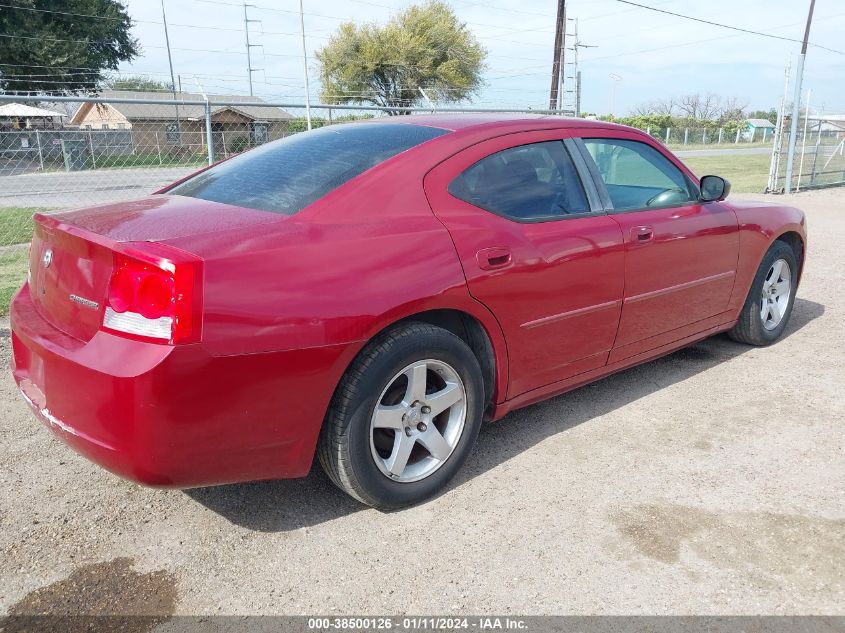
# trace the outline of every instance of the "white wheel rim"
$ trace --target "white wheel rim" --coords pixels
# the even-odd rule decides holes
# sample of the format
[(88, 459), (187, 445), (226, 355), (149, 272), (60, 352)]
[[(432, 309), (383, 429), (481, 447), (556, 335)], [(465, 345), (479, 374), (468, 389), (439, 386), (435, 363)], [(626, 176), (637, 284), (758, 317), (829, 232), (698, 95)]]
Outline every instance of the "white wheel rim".
[(764, 329), (772, 331), (782, 322), (788, 306), (791, 294), (791, 270), (787, 261), (783, 259), (777, 259), (770, 268), (763, 282), (760, 307), (760, 315)]
[(371, 454), (380, 471), (392, 481), (408, 483), (424, 479), (439, 469), (450, 457), (460, 440), (466, 421), (466, 392), (463, 382), (457, 372), (448, 364), (438, 360), (426, 359), (411, 363), (391, 378), (379, 397), (371, 417), (370, 432)]

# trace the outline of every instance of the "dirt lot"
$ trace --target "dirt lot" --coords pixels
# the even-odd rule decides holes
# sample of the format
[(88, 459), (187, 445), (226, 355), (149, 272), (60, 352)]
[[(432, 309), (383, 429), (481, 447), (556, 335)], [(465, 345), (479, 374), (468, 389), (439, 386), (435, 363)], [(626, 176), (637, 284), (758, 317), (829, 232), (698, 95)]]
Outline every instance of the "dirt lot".
[[(224, 613), (470, 613), (845, 614), (845, 393), (845, 295), (841, 290), (845, 260), (845, 189), (795, 195), (790, 201), (808, 211), (811, 236), (809, 260), (786, 339), (771, 348), (752, 349), (719, 337), (517, 413), (483, 430), (476, 450), (459, 479), (444, 495), (418, 508), (387, 514), (363, 508), (336, 491), (317, 470), (307, 479), (186, 491), (156, 491), (128, 484), (77, 457), (30, 416), (6, 371), (0, 379), (0, 614), (84, 608), (93, 612)], [(9, 340), (2, 338), (0, 363), (9, 363)]]

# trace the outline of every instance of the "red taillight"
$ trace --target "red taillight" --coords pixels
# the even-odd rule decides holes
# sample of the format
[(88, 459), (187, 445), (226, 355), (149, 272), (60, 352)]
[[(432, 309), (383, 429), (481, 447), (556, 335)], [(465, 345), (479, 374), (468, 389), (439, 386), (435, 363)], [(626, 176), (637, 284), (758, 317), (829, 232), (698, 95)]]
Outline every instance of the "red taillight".
[(150, 243), (142, 245), (143, 251), (127, 245), (115, 251), (113, 272), (109, 284), (107, 302), (103, 320), (103, 330), (159, 342), (178, 343), (196, 342), (201, 338), (201, 260), (178, 249)]

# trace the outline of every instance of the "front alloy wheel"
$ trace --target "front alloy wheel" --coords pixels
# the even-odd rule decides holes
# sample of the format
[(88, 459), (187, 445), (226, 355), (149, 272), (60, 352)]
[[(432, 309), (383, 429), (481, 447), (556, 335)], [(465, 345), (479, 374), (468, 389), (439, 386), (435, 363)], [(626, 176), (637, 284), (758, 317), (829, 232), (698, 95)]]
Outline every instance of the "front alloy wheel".
[(788, 322), (794, 304), (797, 285), (800, 256), (800, 250), (796, 253), (790, 245), (777, 239), (764, 255), (756, 273), (736, 324), (729, 334), (734, 340), (753, 345), (769, 345), (780, 338)]
[(777, 328), (786, 313), (791, 296), (791, 287), (792, 277), (790, 265), (785, 259), (781, 258), (773, 262), (767, 273), (762, 286), (762, 297), (760, 314), (763, 326), (766, 330), (771, 331)]

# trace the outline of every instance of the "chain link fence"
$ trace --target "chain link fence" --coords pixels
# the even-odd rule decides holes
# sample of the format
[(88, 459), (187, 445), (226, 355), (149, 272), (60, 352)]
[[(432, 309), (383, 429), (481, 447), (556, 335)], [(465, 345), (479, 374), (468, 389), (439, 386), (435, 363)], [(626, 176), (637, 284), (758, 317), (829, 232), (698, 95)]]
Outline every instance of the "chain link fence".
[(771, 147), (774, 137), (773, 128), (766, 128), (758, 129), (733, 126), (731, 127), (685, 127), (663, 128), (646, 128), (644, 131), (671, 149), (705, 149), (708, 145), (715, 148), (724, 147)]
[[(845, 117), (841, 117), (809, 114), (801, 117), (798, 122), (790, 190), (795, 191), (831, 186), (845, 185)], [(789, 124), (787, 120), (783, 133), (773, 151), (768, 188), (770, 192), (783, 192), (786, 188), (787, 157), (789, 142)]]

